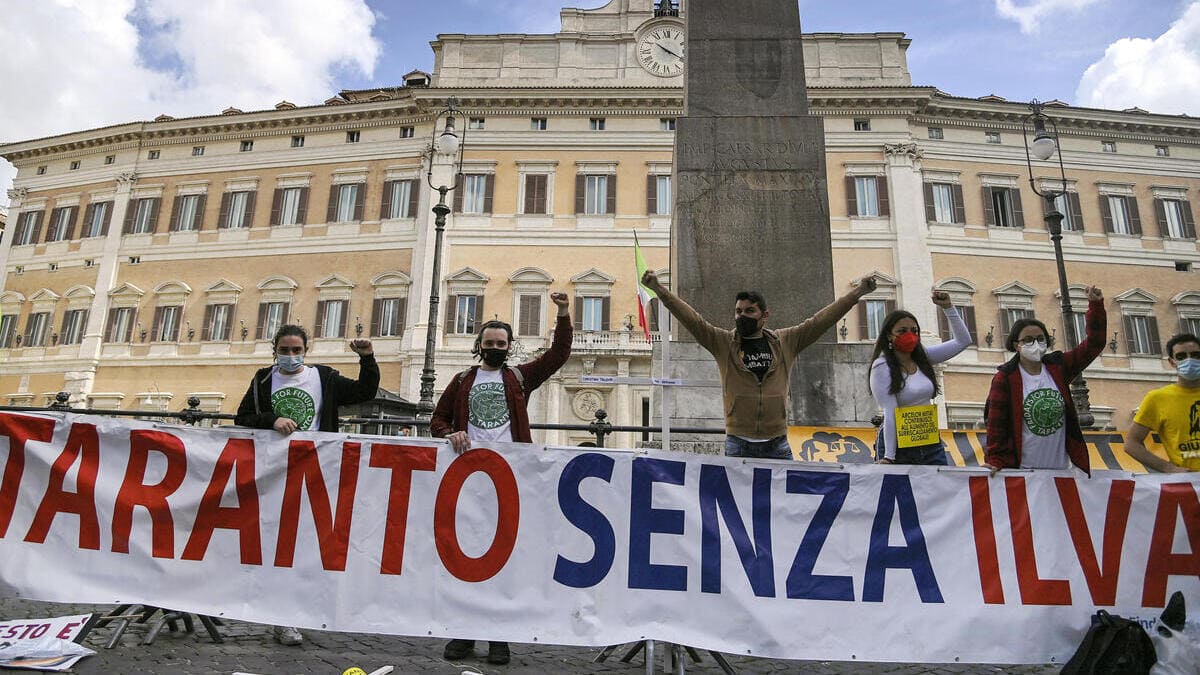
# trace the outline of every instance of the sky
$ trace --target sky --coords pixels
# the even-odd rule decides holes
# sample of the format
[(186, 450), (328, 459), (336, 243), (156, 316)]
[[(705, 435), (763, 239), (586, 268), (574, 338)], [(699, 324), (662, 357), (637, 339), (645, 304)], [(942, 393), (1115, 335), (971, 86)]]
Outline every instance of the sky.
[[(316, 104), (343, 90), (397, 85), (411, 69), (433, 70), (431, 42), (440, 33), (556, 33), (561, 7), (599, 8), (606, 0), (140, 0), (5, 0), (0, 32), (0, 142), (12, 142), (169, 115), (177, 117), (217, 113), (230, 106), (249, 111), (269, 108), (283, 99), (299, 105)], [(904, 32), (912, 41), (907, 57), (914, 84), (934, 86), (951, 95), (973, 97), (995, 94), (1011, 100), (1056, 99), (1088, 107), (1123, 109), (1135, 106), (1157, 113), (1200, 115), (1200, 0), (799, 0), (804, 32)], [(0, 158), (0, 207), (5, 205), (16, 169)]]

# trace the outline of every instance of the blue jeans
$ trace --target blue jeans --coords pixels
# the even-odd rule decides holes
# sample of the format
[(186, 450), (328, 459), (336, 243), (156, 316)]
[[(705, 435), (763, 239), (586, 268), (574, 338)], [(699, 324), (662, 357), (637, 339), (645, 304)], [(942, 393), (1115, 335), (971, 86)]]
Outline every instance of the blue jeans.
[(732, 435), (727, 435), (725, 442), (725, 456), (732, 457), (782, 459), (792, 459), (793, 455), (786, 434), (766, 441), (754, 442)]
[[(937, 443), (907, 448), (897, 448), (894, 464), (922, 465), (950, 465), (944, 443), (940, 439)], [(877, 459), (883, 457), (883, 446), (878, 435), (875, 444), (875, 455)]]

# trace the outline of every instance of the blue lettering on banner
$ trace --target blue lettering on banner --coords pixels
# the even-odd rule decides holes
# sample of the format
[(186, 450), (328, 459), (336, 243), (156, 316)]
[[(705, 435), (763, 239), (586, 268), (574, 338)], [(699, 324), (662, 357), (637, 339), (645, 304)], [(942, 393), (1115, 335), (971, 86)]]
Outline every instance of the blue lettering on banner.
[(753, 474), (751, 516), (754, 538), (751, 542), (733, 496), (725, 466), (701, 464), (699, 501), (702, 523), (701, 574), (701, 591), (708, 593), (721, 593), (721, 533), (717, 515), (719, 511), (736, 549), (754, 594), (760, 597), (775, 597), (775, 589), (771, 537), (771, 469), (755, 468)]
[(684, 511), (675, 509), (652, 509), (652, 493), (655, 482), (682, 486), (685, 482), (686, 462), (643, 457), (633, 459), (632, 468), (630, 505), (630, 521), (628, 586), (632, 588), (660, 590), (687, 591), (687, 567), (680, 565), (651, 564), (651, 536), (656, 533), (680, 535), (684, 534), (685, 518)]
[(611, 482), (615, 461), (613, 457), (595, 453), (580, 454), (568, 462), (561, 473), (558, 488), (558, 499), (560, 510), (570, 523), (588, 535), (592, 539), (594, 550), (593, 558), (585, 562), (576, 562), (558, 554), (553, 575), (554, 580), (564, 585), (577, 588), (586, 588), (598, 584), (610, 571), (615, 558), (616, 545), (615, 532), (610, 522), (601, 511), (583, 499), (579, 493), (580, 485), (585, 478), (598, 478), (607, 482)]
[(819, 471), (787, 471), (786, 490), (789, 494), (819, 494), (824, 496), (812, 518), (798, 549), (793, 564), (786, 581), (787, 598), (801, 599), (854, 601), (853, 579), (849, 576), (823, 575), (812, 574), (814, 567), (831, 527), (844, 503), (850, 487), (850, 475), (846, 473), (835, 473)]
[[(886, 572), (890, 568), (911, 570), (922, 603), (942, 603), (943, 599), (934, 573), (921, 527), (909, 476), (900, 474), (884, 475), (872, 528), (864, 578), (863, 601), (883, 602)], [(888, 542), (893, 513), (897, 509), (906, 546), (890, 546)]]

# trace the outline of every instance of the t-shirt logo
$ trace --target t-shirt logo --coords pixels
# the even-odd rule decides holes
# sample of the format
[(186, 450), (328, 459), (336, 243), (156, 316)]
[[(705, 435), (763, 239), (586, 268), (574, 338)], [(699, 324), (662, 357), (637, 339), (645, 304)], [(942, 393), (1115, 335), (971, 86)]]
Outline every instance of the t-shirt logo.
[(1060, 393), (1056, 389), (1044, 388), (1030, 392), (1024, 399), (1023, 412), (1024, 421), (1030, 432), (1038, 436), (1048, 436), (1056, 432), (1063, 426), (1064, 416), (1064, 402)]
[(1189, 413), (1189, 437), (1196, 437), (1200, 432), (1200, 400), (1191, 405)]
[(315, 402), (310, 394), (302, 389), (293, 387), (286, 387), (276, 391), (272, 395), (272, 406), (275, 414), (293, 420), (301, 430), (310, 430), (316, 411)]
[(473, 385), (468, 396), (468, 420), (471, 425), (479, 429), (490, 430), (501, 426), (509, 421), (509, 412), (503, 382), (485, 382)]

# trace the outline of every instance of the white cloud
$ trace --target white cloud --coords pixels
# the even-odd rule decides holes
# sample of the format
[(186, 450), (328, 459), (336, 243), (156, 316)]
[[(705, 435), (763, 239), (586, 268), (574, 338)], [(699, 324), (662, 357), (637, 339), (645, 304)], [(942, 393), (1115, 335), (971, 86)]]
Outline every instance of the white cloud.
[[(284, 98), (301, 105), (319, 102), (338, 90), (336, 80), (339, 70), (355, 70), (370, 78), (382, 48), (371, 32), (376, 19), (364, 0), (279, 0), (184, 2), (176, 0), (41, 0), (5, 4), (5, 20), (0, 23), (0, 44), (6, 45), (5, 59), (0, 59), (0, 79), (5, 85), (0, 105), (0, 142), (9, 142), (151, 118), (163, 113), (178, 116), (213, 114), (231, 105), (246, 110), (267, 108)], [(8, 202), (5, 194), (16, 171), (0, 159), (0, 205)]]
[(1083, 106), (1113, 109), (1136, 107), (1163, 114), (1200, 114), (1200, 1), (1192, 3), (1167, 31), (1156, 38), (1124, 38), (1109, 45), (1103, 57), (1084, 72), (1077, 89), (1076, 100)]
[(1097, 3), (1102, 0), (1029, 0), (1021, 4), (1014, 0), (995, 0), (996, 11), (1001, 17), (1016, 21), (1020, 26), (1022, 32), (1028, 34), (1037, 32), (1042, 19), (1050, 15), (1065, 12), (1075, 12)]

